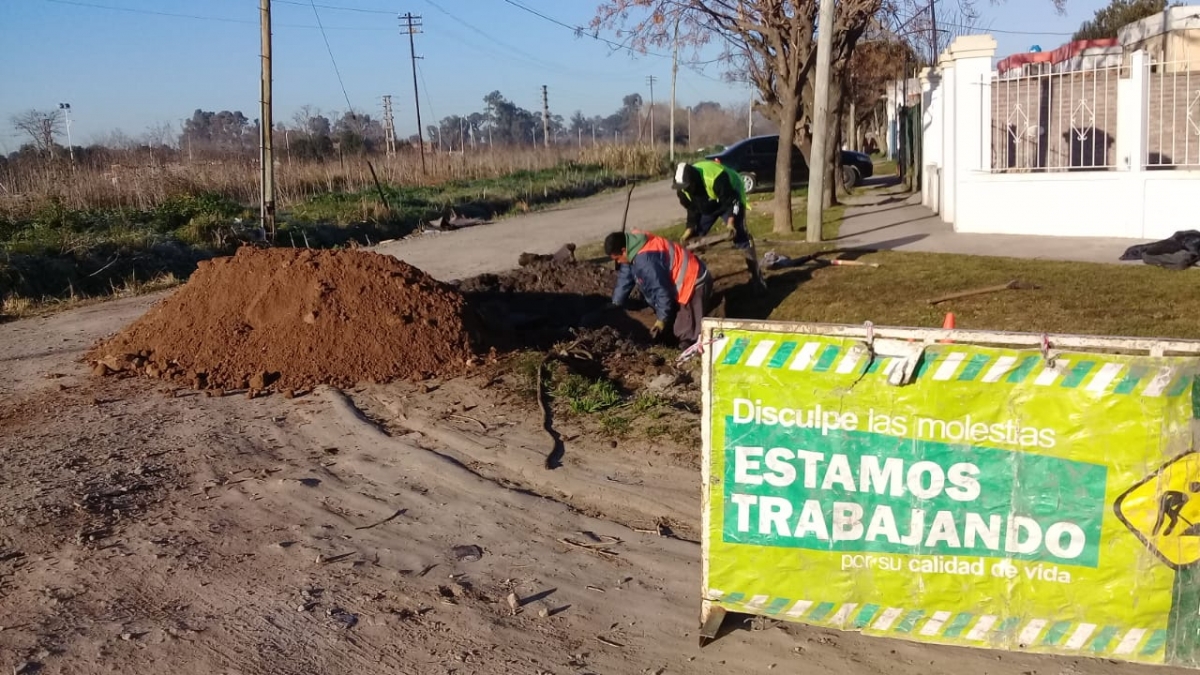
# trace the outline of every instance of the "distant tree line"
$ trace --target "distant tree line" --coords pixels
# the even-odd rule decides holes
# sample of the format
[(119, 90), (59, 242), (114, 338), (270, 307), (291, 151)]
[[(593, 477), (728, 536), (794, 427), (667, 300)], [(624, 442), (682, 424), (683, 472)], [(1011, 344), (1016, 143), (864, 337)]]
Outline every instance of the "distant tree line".
[[(10, 118), (11, 127), (25, 140), (18, 151), (0, 157), (0, 169), (15, 162), (35, 162), (72, 157), (77, 164), (99, 167), (129, 161), (171, 162), (184, 160), (199, 161), (258, 157), (260, 122), (239, 111), (197, 109), (179, 125), (155, 124), (135, 139), (118, 130), (88, 144), (65, 147), (65, 124), (60, 110), (30, 110)], [(382, 120), (359, 111), (325, 112), (308, 104), (296, 111), (289, 121), (276, 124), (275, 143), (277, 161), (327, 161), (350, 155), (375, 155), (385, 152), (386, 136)], [(542, 112), (527, 110), (495, 90), (484, 97), (482, 110), (448, 116), (426, 128), (425, 143), (434, 151), (458, 151), (544, 144)], [(598, 143), (667, 143), (670, 139), (669, 106), (657, 102), (654, 113), (638, 92), (624, 96), (619, 107), (612, 114), (588, 116), (577, 110), (567, 118), (557, 112), (549, 117), (550, 144), (563, 146)], [(749, 106), (727, 107), (708, 101), (676, 110), (675, 140), (680, 146), (693, 148), (731, 143), (747, 135)], [(755, 114), (754, 133), (775, 133), (775, 127), (763, 116)], [(396, 141), (399, 151), (413, 150), (418, 142), (416, 135)]]

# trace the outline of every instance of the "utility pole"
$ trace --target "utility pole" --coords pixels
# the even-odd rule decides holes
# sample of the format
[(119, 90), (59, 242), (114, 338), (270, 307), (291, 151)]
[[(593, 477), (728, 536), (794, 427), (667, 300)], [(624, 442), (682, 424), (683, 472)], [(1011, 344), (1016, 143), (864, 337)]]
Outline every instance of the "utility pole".
[(415, 53), (415, 34), (419, 33), (422, 25), (420, 16), (415, 16), (407, 12), (400, 17), (404, 22), (402, 26), (403, 34), (407, 34), (410, 39), (410, 53), (412, 65), (414, 96), (417, 126), (422, 169), (422, 174), (426, 173), (426, 166), (423, 129), (421, 120), (416, 62), (418, 58)]
[(831, 72), (831, 56), (834, 19), (834, 0), (819, 0), (818, 35), (812, 142), (811, 159), (809, 166), (809, 187), (807, 205), (807, 242), (820, 242), (822, 238), (824, 184), (828, 160), (826, 150), (826, 138), (829, 134), (828, 126), (828, 109)]
[(748, 130), (747, 137), (753, 137), (753, 114), (754, 92), (753, 86), (751, 86), (748, 107)]
[(71, 138), (71, 107), (69, 103), (59, 103), (59, 109), (64, 111), (66, 132), (67, 136), (69, 155), (72, 162), (74, 161), (73, 144)]
[(689, 105), (688, 109), (688, 144), (687, 146), (689, 149), (693, 147), (692, 138), (692, 109)]
[(651, 147), (655, 146), (654, 111), (654, 85), (657, 79), (654, 75), (649, 75), (646, 79), (649, 85), (650, 93), (649, 120), (649, 139)]
[(261, 225), (265, 233), (273, 240), (275, 235), (275, 196), (273, 150), (272, 81), (271, 0), (260, 0), (261, 54), (261, 101), (260, 124), (261, 151), (260, 155), (261, 173), (261, 190), (260, 209)]
[(543, 135), (544, 147), (548, 148), (550, 144), (549, 139), (549, 118), (548, 95), (548, 90), (546, 85), (542, 85), (543, 111)]
[(676, 98), (676, 84), (678, 68), (678, 56), (679, 42), (678, 38), (679, 28), (679, 19), (677, 18), (674, 26), (673, 43), (673, 55), (671, 89), (670, 118), (670, 135), (669, 158), (671, 163), (674, 164), (676, 139), (675, 128)]
[(396, 151), (394, 119), (392, 106), (391, 95), (383, 95), (383, 101), (384, 113), (383, 122), (385, 138), (385, 153), (388, 158), (393, 157)]

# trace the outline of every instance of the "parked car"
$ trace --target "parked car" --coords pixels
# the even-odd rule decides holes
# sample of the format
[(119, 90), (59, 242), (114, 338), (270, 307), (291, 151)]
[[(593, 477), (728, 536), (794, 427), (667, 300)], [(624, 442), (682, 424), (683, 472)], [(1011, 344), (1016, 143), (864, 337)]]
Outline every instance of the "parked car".
[[(768, 135), (748, 138), (738, 142), (719, 153), (708, 155), (707, 159), (718, 161), (741, 174), (748, 193), (764, 188), (774, 183), (779, 141), (779, 135)], [(873, 175), (873, 165), (869, 156), (860, 152), (841, 151), (842, 181), (849, 187), (855, 187)], [(792, 154), (792, 184), (806, 184), (809, 177), (809, 169), (802, 154), (796, 148)]]

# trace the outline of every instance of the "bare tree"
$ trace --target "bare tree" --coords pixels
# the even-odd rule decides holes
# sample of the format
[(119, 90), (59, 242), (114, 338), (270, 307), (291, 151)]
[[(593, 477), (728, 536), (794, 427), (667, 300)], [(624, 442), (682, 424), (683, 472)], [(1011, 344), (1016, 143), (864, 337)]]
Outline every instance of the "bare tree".
[[(719, 39), (725, 47), (723, 61), (739, 74), (737, 79), (748, 80), (756, 87), (761, 100), (755, 108), (780, 126), (774, 199), (774, 231), (782, 233), (792, 231), (791, 188), (792, 153), (798, 141), (807, 156), (812, 142), (803, 126), (809, 116), (815, 71), (815, 35), (818, 4), (815, 0), (602, 0), (592, 24), (594, 29), (622, 29), (635, 50), (672, 44), (675, 24), (679, 26), (680, 41), (697, 47)], [(854, 45), (883, 5), (884, 0), (842, 0), (838, 3), (836, 24), (833, 28), (835, 76), (841, 76)], [(835, 150), (829, 155), (836, 159), (837, 134), (826, 140)], [(839, 95), (830, 107), (837, 111), (841, 104)]]
[(11, 117), (11, 123), (16, 131), (23, 135), (27, 136), (38, 151), (49, 155), (53, 152), (56, 142), (55, 138), (63, 133), (63, 119), (59, 109), (45, 110), (31, 109)]
[(174, 147), (177, 140), (173, 125), (168, 122), (160, 122), (148, 126), (142, 137), (143, 142), (152, 148), (170, 147)]

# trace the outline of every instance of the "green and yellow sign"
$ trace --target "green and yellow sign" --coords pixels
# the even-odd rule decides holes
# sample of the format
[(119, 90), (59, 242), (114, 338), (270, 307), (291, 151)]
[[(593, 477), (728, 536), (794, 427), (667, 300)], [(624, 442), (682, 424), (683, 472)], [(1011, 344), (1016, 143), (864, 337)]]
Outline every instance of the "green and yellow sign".
[(953, 344), (930, 346), (919, 356), (910, 382), (897, 386), (887, 380), (904, 358), (880, 355), (860, 341), (838, 337), (724, 329), (705, 355), (707, 379), (706, 413), (705, 599), (725, 609), (871, 634), (949, 644), (1185, 665), (1200, 665), (1200, 454), (1191, 453), (1195, 359), (1008, 350)]

